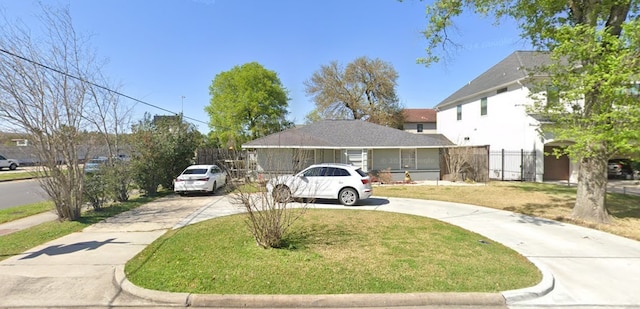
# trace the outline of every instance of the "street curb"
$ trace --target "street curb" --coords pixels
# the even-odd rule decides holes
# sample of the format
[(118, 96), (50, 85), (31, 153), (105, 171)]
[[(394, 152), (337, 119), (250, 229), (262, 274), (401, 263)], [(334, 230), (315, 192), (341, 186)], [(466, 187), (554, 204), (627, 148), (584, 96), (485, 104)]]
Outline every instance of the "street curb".
[(538, 298), (543, 296), (547, 294), (553, 290), (555, 286), (555, 278), (551, 272), (547, 267), (542, 264), (530, 259), (528, 260), (535, 265), (539, 269), (542, 274), (542, 279), (537, 285), (530, 287), (522, 289), (512, 290), (501, 292), (502, 296), (506, 299), (506, 304), (512, 304), (516, 302), (528, 300)]
[(124, 265), (120, 265), (115, 268), (113, 277), (115, 286), (120, 288), (121, 290), (134, 296), (149, 300), (172, 304), (181, 305), (185, 307), (189, 307), (189, 299), (190, 293), (184, 293), (166, 292), (147, 289), (139, 287), (131, 283), (126, 277), (124, 270)]
[(505, 297), (499, 293), (416, 293), (394, 294), (342, 294), (320, 295), (282, 295), (198, 294), (167, 292), (146, 289), (135, 285), (128, 280), (124, 272), (124, 266), (117, 266), (114, 275), (114, 283), (125, 292), (134, 296), (149, 300), (188, 307), (249, 308), (320, 308), (375, 307), (426, 306), (471, 306), (475, 307), (488, 306), (506, 306)]

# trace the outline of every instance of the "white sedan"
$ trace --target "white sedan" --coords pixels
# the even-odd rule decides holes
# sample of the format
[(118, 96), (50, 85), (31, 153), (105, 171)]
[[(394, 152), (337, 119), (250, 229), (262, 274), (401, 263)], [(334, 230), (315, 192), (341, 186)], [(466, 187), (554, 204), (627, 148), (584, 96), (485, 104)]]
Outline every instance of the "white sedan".
[(192, 192), (203, 192), (211, 194), (215, 192), (219, 188), (225, 186), (227, 177), (223, 170), (216, 165), (193, 165), (188, 167), (175, 179), (174, 188), (174, 192), (183, 195)]

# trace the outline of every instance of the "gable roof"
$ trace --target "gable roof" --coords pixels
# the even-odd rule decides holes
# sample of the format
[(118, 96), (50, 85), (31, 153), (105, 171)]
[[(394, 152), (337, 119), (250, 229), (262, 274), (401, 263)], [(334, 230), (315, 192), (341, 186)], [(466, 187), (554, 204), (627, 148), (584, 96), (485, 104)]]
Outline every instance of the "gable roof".
[(318, 122), (272, 134), (243, 144), (241, 148), (323, 148), (327, 149), (348, 148), (438, 148), (444, 146), (455, 145), (441, 134), (414, 134), (360, 120), (324, 120)]
[(505, 87), (509, 84), (528, 78), (533, 69), (550, 63), (549, 54), (545, 52), (533, 51), (516, 51), (480, 75), (446, 98), (435, 107), (436, 109), (446, 107), (455, 104), (464, 99), (487, 91), (496, 90)]
[(403, 112), (405, 120), (405, 123), (436, 123), (436, 109), (404, 109)]

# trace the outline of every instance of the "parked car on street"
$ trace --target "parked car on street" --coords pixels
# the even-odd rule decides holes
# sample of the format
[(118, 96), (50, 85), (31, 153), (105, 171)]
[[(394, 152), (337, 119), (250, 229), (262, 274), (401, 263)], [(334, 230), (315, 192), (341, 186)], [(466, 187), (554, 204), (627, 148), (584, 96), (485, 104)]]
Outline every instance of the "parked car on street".
[(97, 158), (91, 159), (84, 164), (84, 172), (87, 173), (94, 173), (98, 172), (101, 167), (105, 165), (108, 161), (108, 157), (99, 157)]
[(635, 172), (633, 168), (633, 161), (629, 159), (612, 159), (608, 161), (608, 178), (612, 178), (633, 179)]
[(369, 198), (372, 194), (371, 182), (369, 176), (359, 168), (352, 165), (333, 163), (325, 163), (312, 165), (300, 172), (294, 175), (279, 176), (269, 180), (267, 183), (267, 190), (278, 202), (285, 202), (293, 198), (309, 198), (336, 199), (342, 204), (346, 206), (351, 206), (356, 204), (360, 200)]
[(15, 170), (19, 167), (20, 163), (18, 160), (13, 159), (9, 159), (5, 157), (2, 155), (0, 155), (0, 170), (3, 170), (1, 169), (6, 168), (10, 170)]
[(227, 177), (225, 172), (221, 168), (216, 165), (193, 165), (188, 167), (175, 179), (174, 188), (174, 192), (183, 195), (192, 192), (203, 192), (211, 194), (215, 192), (217, 189), (225, 186)]

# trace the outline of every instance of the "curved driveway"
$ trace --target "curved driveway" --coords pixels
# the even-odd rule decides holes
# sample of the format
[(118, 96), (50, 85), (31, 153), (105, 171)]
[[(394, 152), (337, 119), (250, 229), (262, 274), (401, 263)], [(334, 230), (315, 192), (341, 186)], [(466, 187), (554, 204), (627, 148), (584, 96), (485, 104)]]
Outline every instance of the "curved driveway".
[[(0, 307), (38, 307), (42, 306), (79, 307), (158, 306), (157, 301), (138, 298), (123, 292), (120, 287), (128, 282), (117, 281), (116, 272), (132, 257), (167, 230), (214, 217), (240, 212), (239, 208), (231, 204), (226, 196), (180, 198), (172, 197), (159, 200), (90, 227), (81, 232), (66, 236), (0, 262)], [(471, 230), (512, 248), (553, 274), (555, 286), (547, 295), (524, 300), (507, 296), (507, 305), (512, 308), (588, 307), (599, 308), (623, 308), (640, 306), (640, 242), (577, 226), (488, 208), (445, 202), (376, 197), (367, 201), (366, 205), (350, 208), (397, 212), (431, 217)], [(340, 205), (320, 203), (313, 207), (345, 209)]]

